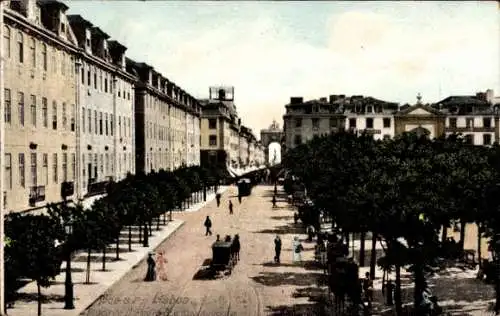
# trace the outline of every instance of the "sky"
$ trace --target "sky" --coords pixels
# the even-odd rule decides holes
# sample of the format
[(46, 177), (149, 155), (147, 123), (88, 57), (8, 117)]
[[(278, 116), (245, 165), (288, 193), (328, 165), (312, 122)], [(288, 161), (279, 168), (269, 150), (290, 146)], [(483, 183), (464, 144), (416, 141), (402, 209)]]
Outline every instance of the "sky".
[(302, 96), (306, 99), (325, 97), (332, 94), (365, 95), (392, 102), (415, 103), (417, 94), (421, 93), (424, 103), (436, 102), (450, 95), (468, 95), (494, 88), (496, 96), (500, 94), (500, 8), (494, 1), (434, 2), (296, 2), (280, 1), (276, 2), (128, 1), (65, 1), (69, 7), (68, 14), (79, 14), (116, 40), (128, 47), (127, 56), (137, 61), (147, 63), (193, 96), (199, 98), (208, 98), (209, 86), (235, 86), (235, 103), (243, 124), (251, 128), (258, 137), (262, 128), (267, 128), (275, 118), (281, 127), (285, 106), (292, 96)]

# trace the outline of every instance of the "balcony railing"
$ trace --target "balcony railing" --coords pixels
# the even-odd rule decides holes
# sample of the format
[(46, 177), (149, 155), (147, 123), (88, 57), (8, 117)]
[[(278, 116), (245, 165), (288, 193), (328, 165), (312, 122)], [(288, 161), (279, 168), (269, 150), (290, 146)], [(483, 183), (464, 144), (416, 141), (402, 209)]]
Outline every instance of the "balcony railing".
[(29, 201), (29, 205), (32, 207), (36, 206), (36, 202), (40, 202), (45, 200), (45, 186), (33, 186), (31, 187), (30, 188)]
[(98, 182), (90, 183), (88, 186), (88, 188), (86, 196), (88, 197), (98, 195), (107, 193), (106, 192), (106, 190), (110, 182), (111, 181), (101, 181), (103, 182)]

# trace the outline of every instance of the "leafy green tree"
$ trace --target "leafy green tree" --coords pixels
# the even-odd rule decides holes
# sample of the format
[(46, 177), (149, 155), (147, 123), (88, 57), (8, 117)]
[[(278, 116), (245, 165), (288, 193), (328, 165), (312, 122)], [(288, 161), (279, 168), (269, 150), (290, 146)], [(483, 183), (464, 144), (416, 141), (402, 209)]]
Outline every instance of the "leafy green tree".
[(19, 276), (29, 278), (37, 283), (38, 308), (37, 312), (39, 316), (42, 314), (42, 298), (41, 287), (50, 287), (50, 283), (60, 271), (61, 262), (60, 250), (56, 247), (55, 242), (62, 234), (59, 224), (49, 217), (41, 215), (19, 215), (15, 214), (6, 221), (6, 235), (12, 240), (12, 244), (6, 250), (9, 261), (15, 263), (20, 274)]

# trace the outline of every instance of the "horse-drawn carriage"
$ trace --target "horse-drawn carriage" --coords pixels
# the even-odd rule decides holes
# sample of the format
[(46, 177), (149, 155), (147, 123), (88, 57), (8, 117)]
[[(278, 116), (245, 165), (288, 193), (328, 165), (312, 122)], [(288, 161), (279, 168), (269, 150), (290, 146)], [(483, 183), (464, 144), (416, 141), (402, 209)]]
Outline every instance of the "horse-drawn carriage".
[(220, 273), (227, 274), (231, 274), (233, 268), (239, 259), (239, 253), (240, 247), (239, 238), (237, 234), (234, 239), (231, 240), (230, 236), (226, 236), (225, 241), (217, 241), (213, 243), (212, 248), (212, 258), (209, 269), (213, 272), (215, 276)]
[(244, 179), (240, 179), (237, 183), (238, 189), (238, 195), (241, 196), (248, 196), (251, 194), (252, 188), (253, 185), (251, 180), (247, 178), (242, 178)]

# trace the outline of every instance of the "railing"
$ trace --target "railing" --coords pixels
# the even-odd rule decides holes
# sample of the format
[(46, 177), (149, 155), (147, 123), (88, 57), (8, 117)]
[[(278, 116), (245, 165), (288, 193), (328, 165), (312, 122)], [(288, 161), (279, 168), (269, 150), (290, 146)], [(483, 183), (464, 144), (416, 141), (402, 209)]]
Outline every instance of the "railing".
[(110, 182), (108, 181), (101, 181), (103, 182), (98, 182), (90, 183), (88, 186), (88, 188), (86, 196), (87, 197), (98, 195), (106, 193), (107, 186), (108, 186)]
[(45, 199), (45, 186), (33, 186), (31, 187), (30, 188), (29, 201), (29, 205), (32, 207), (34, 207), (38, 201), (39, 202), (46, 200)]

